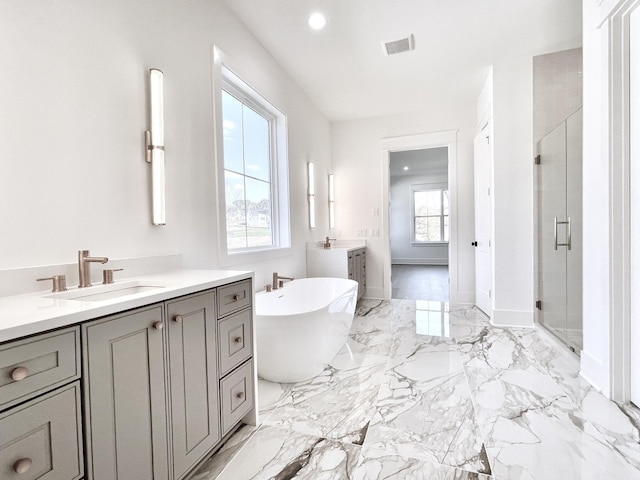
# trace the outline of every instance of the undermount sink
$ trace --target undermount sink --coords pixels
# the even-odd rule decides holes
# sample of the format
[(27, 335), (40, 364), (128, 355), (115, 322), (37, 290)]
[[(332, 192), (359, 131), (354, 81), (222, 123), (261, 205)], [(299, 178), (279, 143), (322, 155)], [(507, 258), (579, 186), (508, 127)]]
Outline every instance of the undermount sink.
[(163, 288), (165, 286), (152, 282), (133, 281), (95, 286), (47, 295), (48, 298), (83, 301), (103, 301), (155, 290)]

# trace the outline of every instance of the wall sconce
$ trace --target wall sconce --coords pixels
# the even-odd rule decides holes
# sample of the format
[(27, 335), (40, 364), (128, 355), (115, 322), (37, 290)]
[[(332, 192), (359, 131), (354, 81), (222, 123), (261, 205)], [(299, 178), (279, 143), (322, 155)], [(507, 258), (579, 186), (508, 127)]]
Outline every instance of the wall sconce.
[(150, 116), (151, 130), (145, 131), (145, 160), (151, 164), (152, 188), (152, 221), (154, 225), (162, 225), (166, 224), (165, 215), (165, 163), (163, 97), (163, 72), (157, 69), (150, 69), (149, 73), (150, 97)]
[(314, 166), (313, 162), (308, 162), (308, 189), (309, 211), (309, 224), (310, 228), (316, 228), (315, 207), (315, 181)]
[(335, 208), (334, 185), (334, 175), (329, 173), (328, 180), (328, 186), (329, 190), (328, 194), (329, 202), (329, 229), (335, 229)]

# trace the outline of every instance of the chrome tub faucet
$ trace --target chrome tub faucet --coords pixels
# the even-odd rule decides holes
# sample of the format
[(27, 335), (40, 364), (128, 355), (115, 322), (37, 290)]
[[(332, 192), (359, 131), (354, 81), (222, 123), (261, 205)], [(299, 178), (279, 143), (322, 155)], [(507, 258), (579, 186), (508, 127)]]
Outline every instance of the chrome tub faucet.
[(284, 280), (288, 280), (290, 281), (295, 279), (292, 277), (279, 276), (277, 272), (274, 272), (273, 275), (272, 290), (276, 290), (280, 287), (282, 287), (283, 283)]

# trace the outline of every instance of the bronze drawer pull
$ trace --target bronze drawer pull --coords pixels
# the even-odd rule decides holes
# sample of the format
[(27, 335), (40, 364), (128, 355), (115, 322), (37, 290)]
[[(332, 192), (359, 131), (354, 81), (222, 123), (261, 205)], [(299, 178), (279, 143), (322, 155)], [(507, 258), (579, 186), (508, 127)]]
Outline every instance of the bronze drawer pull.
[(243, 399), (244, 397), (244, 392), (239, 392), (236, 394), (236, 398), (239, 399)]
[(235, 342), (233, 343), (240, 344), (242, 341), (242, 337), (235, 337), (233, 341)]
[(24, 379), (28, 376), (28, 372), (27, 368), (23, 367), (16, 367), (11, 373), (11, 377), (15, 382), (20, 381)]
[(13, 466), (13, 470), (18, 474), (22, 474), (28, 472), (30, 469), (32, 465), (32, 460), (29, 458), (24, 458), (15, 462)]
[(235, 302), (239, 300), (240, 300), (240, 295), (238, 294), (234, 294), (232, 297), (233, 301)]

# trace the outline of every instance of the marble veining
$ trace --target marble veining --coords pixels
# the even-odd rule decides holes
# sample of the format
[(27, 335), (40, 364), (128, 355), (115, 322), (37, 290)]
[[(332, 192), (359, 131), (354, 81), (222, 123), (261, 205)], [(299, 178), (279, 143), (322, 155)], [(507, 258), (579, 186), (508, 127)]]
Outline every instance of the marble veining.
[(308, 479), (339, 480), (351, 479), (357, 463), (361, 447), (349, 444), (311, 436), (291, 431), (283, 431), (275, 427), (263, 426), (253, 436), (243, 449), (242, 455), (236, 455), (225, 467), (217, 477), (203, 477), (207, 478), (216, 478), (220, 480), (265, 479), (289, 480), (294, 478), (304, 480)]
[(295, 384), (279, 384), (259, 380), (260, 427), (245, 427), (195, 473), (191, 480), (298, 479), (401, 480), (572, 480), (609, 479), (640, 480), (640, 409), (610, 402), (579, 376), (579, 360), (543, 330), (493, 327), (478, 309), (410, 300), (360, 301), (347, 344), (317, 378)]

